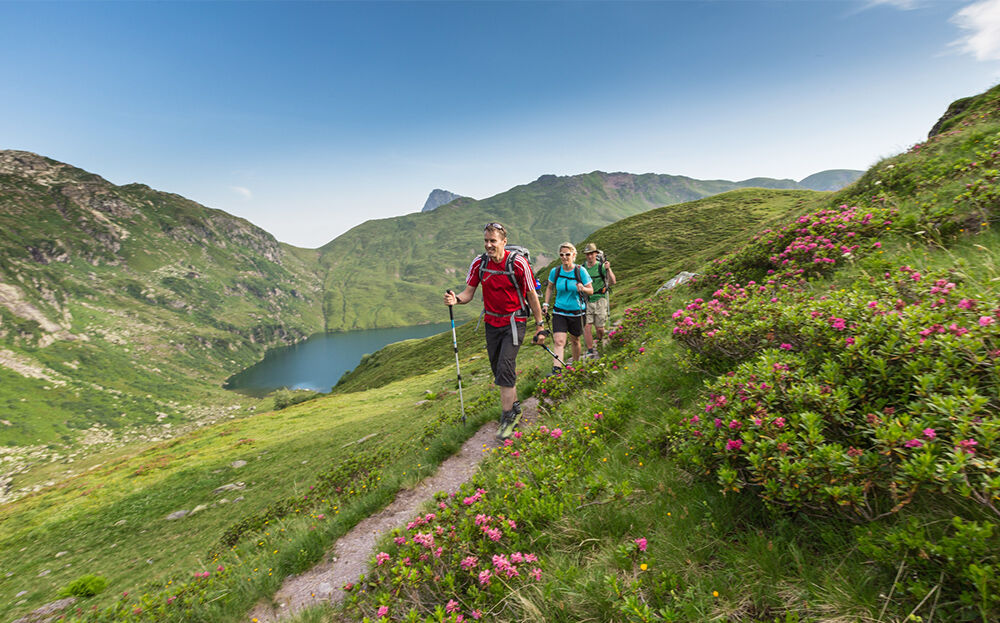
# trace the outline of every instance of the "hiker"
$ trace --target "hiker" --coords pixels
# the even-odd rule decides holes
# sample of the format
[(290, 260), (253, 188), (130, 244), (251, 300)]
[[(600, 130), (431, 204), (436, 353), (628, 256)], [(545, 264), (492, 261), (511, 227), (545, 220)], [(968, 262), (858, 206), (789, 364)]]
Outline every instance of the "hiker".
[(556, 361), (553, 365), (552, 373), (556, 374), (561, 371), (558, 363), (562, 360), (568, 333), (574, 362), (580, 360), (581, 350), (579, 338), (583, 332), (584, 317), (586, 309), (586, 300), (585, 295), (593, 294), (592, 279), (588, 273), (575, 263), (577, 252), (575, 246), (568, 241), (560, 245), (559, 252), (561, 264), (550, 271), (544, 297), (543, 310), (547, 315), (551, 294), (555, 289), (555, 296), (552, 319), (553, 341)]
[(482, 284), (487, 349), (495, 384), (500, 387), (502, 413), (498, 437), (505, 438), (512, 433), (520, 418), (520, 409), (516, 389), (516, 356), (525, 336), (528, 315), (534, 316), (535, 330), (532, 343), (543, 344), (545, 339), (543, 316), (534, 287), (535, 279), (528, 260), (521, 252), (507, 250), (507, 232), (504, 226), (496, 221), (484, 225), (484, 244), (486, 252), (473, 260), (468, 271), (465, 289), (457, 295), (449, 290), (444, 296), (445, 305), (466, 304), (472, 301), (478, 286)]
[(609, 319), (610, 301), (608, 296), (610, 287), (616, 285), (616, 279), (610, 267), (610, 263), (594, 243), (588, 243), (583, 249), (586, 259), (584, 267), (593, 280), (594, 292), (588, 298), (586, 308), (584, 334), (587, 356), (595, 359), (598, 355), (595, 345), (594, 331), (602, 346), (606, 345), (606, 329)]

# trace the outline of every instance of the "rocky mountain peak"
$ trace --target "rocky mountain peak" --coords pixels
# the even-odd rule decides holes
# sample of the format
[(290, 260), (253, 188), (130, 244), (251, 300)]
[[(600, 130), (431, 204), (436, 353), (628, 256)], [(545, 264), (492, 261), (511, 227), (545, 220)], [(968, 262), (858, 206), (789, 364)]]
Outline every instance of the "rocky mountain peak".
[(463, 196), (441, 189), (434, 189), (428, 197), (421, 211), (422, 212), (429, 212), (458, 198)]

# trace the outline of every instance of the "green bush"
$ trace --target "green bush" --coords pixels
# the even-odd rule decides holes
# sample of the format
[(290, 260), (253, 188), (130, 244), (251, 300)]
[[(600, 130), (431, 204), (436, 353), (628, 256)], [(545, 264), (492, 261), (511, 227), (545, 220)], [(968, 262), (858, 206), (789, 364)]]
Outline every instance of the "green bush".
[(59, 594), (62, 597), (75, 597), (86, 598), (94, 596), (104, 591), (107, 586), (107, 579), (103, 576), (87, 574), (73, 581), (61, 590)]

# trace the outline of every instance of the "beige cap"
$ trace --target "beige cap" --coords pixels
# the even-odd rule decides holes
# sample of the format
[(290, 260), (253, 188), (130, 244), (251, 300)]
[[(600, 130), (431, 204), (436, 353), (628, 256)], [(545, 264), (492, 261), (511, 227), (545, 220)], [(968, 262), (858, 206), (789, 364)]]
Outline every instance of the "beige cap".
[(583, 253), (586, 254), (593, 252), (597, 252), (598, 250), (597, 246), (593, 243), (587, 243), (583, 249)]

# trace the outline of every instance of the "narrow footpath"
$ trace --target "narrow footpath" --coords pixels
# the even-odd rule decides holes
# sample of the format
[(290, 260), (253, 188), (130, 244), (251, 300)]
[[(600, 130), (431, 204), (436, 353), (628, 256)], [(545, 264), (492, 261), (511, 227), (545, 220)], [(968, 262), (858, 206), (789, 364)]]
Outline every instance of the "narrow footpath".
[[(394, 500), (380, 512), (362, 521), (337, 541), (321, 563), (301, 574), (288, 577), (271, 600), (259, 602), (246, 619), (251, 622), (269, 623), (285, 619), (306, 608), (322, 603), (337, 604), (344, 598), (343, 585), (356, 582), (367, 571), (377, 540), (394, 528), (404, 526), (425, 502), (433, 499), (435, 493), (442, 491), (452, 493), (471, 478), (488, 452), (499, 445), (496, 439), (498, 423), (492, 420), (480, 428), (471, 438), (466, 441), (458, 452), (442, 462), (437, 472), (410, 489), (400, 491)], [(522, 428), (535, 422), (538, 416), (538, 399), (531, 397), (522, 402)]]

